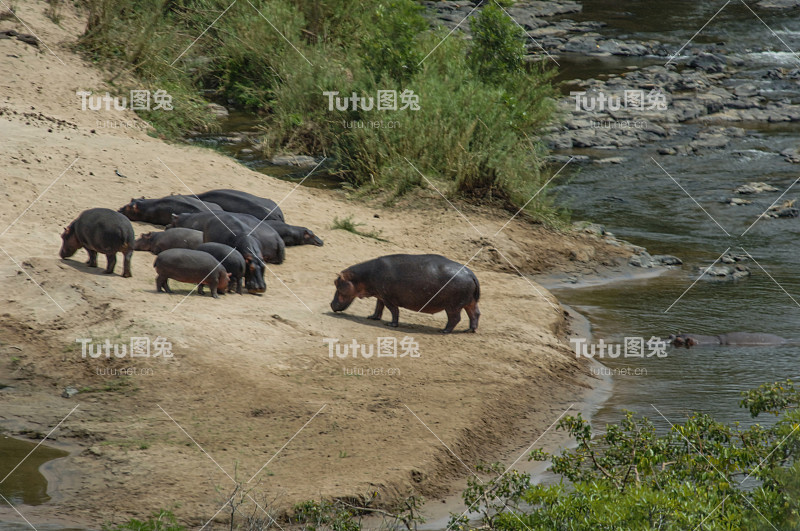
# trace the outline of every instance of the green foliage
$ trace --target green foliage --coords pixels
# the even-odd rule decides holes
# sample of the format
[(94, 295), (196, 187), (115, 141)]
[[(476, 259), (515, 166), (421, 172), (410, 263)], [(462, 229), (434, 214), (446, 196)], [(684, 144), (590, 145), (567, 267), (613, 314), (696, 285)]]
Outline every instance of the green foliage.
[[(266, 157), (285, 152), (324, 155), (333, 162), (333, 173), (364, 194), (380, 194), (388, 203), (433, 185), (445, 195), (479, 201), (491, 201), (514, 212), (521, 207), (534, 219), (556, 225), (561, 218), (544, 191), (528, 202), (547, 180), (539, 131), (551, 118), (555, 110), (552, 73), (541, 64), (528, 67), (523, 63), (524, 34), (494, 2), (475, 13), (473, 43), (430, 27), (419, 3), (412, 0), (325, 1), (255, 0), (233, 4), (225, 0), (89, 0), (89, 23), (79, 46), (92, 58), (116, 70), (111, 79), (124, 88), (163, 88), (173, 95), (174, 110), (142, 114), (163, 137), (176, 138), (188, 130), (208, 130), (215, 124), (199, 95), (202, 90), (264, 115), (261, 147)], [(327, 91), (376, 99), (378, 90), (396, 91), (400, 108), (412, 93), (418, 97), (419, 109), (387, 110), (365, 109), (329, 110)]]
[(151, 517), (144, 521), (132, 519), (125, 523), (117, 526), (107, 525), (102, 526), (103, 531), (186, 531), (186, 527), (179, 525), (176, 518), (172, 512), (164, 510), (154, 513)]
[(376, 80), (380, 80), (384, 75), (394, 82), (402, 83), (412, 78), (420, 69), (419, 63), (423, 60), (422, 50), (418, 45), (418, 37), (429, 26), (421, 14), (423, 9), (420, 5), (404, 0), (392, 0), (379, 3), (374, 14), (374, 30), (366, 39), (363, 45), (366, 67), (371, 70)]
[[(532, 453), (531, 460), (551, 460), (551, 470), (563, 479), (559, 484), (530, 486), (525, 477), (512, 472), (498, 477), (499, 468), (492, 469), (494, 479), (485, 483), (471, 481), (463, 499), (482, 515), (482, 522), (487, 528), (509, 530), (534, 529), (582, 530), (605, 529), (763, 529), (774, 525), (780, 529), (799, 529), (800, 478), (797, 457), (800, 446), (800, 414), (796, 407), (800, 393), (788, 381), (763, 386), (743, 394), (742, 407), (747, 407), (754, 416), (761, 413), (784, 414), (777, 423), (767, 428), (757, 424), (747, 429), (718, 423), (707, 415), (693, 414), (684, 424), (675, 424), (667, 434), (659, 434), (648, 418), (637, 419), (628, 411), (620, 425), (607, 425), (605, 433), (595, 436), (591, 426), (579, 416), (563, 418), (557, 426), (575, 439), (577, 447), (553, 457), (539, 450)], [(468, 524), (463, 517), (454, 516), (451, 524), (462, 529)]]
[(510, 18), (501, 7), (495, 4), (491, 3), (481, 11), (479, 15), (470, 21), (471, 29), (473, 37), (469, 49), (469, 65), (483, 82), (498, 85), (512, 85), (520, 81), (525, 77), (523, 68), (525, 51), (524, 42), (525, 34), (522, 28)]
[(351, 215), (340, 220), (338, 217), (335, 217), (331, 228), (335, 230), (344, 230), (360, 236), (372, 238), (385, 242), (389, 240), (381, 238), (381, 231), (363, 231), (357, 228), (366, 224), (362, 223), (354, 222)]
[(319, 529), (329, 529), (333, 531), (357, 531), (361, 529), (361, 523), (355, 520), (357, 516), (354, 511), (341, 505), (325, 501), (318, 502), (314, 501), (308, 501), (295, 506), (292, 521), (294, 523), (302, 524), (302, 531), (315, 531)]

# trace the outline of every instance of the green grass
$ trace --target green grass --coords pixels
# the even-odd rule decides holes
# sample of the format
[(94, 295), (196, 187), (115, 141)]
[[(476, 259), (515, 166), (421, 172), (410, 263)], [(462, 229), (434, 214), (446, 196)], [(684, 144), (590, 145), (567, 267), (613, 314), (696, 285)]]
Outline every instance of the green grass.
[[(555, 207), (546, 190), (533, 197), (549, 177), (543, 163), (545, 149), (539, 140), (541, 130), (553, 117), (555, 92), (551, 82), (554, 72), (547, 63), (525, 64), (525, 33), (492, 2), (471, 16), (473, 40), (467, 41), (442, 29), (431, 29), (418, 2), (407, 0), (296, 0), (256, 0), (236, 3), (220, 17), (231, 2), (224, 0), (90, 0), (88, 26), (79, 46), (89, 58), (110, 69), (109, 81), (122, 92), (132, 88), (163, 89), (173, 96), (174, 110), (140, 113), (162, 138), (177, 139), (188, 130), (210, 130), (215, 126), (201, 92), (263, 115), (261, 149), (265, 158), (280, 153), (324, 155), (332, 162), (333, 173), (363, 195), (376, 196), (391, 204), (401, 197), (429, 201), (430, 194), (417, 192), (433, 185), (448, 197), (489, 204), (512, 211), (522, 207), (529, 219), (558, 227), (566, 215)], [(329, 110), (325, 91), (376, 97), (378, 90), (411, 91), (419, 97), (419, 110)], [(381, 124), (355, 127), (349, 124)]]
[(335, 230), (344, 230), (363, 237), (372, 238), (383, 242), (387, 242), (389, 241), (381, 237), (382, 233), (381, 231), (362, 231), (357, 228), (361, 226), (365, 226), (365, 223), (358, 223), (353, 221), (352, 216), (349, 216), (340, 220), (338, 217), (335, 217), (331, 228)]

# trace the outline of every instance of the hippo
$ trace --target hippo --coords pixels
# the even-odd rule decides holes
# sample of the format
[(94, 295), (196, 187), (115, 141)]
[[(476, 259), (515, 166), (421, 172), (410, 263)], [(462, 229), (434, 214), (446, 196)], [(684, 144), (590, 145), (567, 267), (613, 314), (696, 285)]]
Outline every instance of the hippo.
[(203, 233), (197, 230), (182, 228), (159, 232), (149, 232), (141, 235), (135, 243), (134, 249), (137, 251), (149, 251), (154, 254), (159, 254), (163, 251), (173, 248), (179, 248), (194, 249), (203, 243)]
[(261, 247), (263, 260), (268, 263), (281, 264), (285, 259), (285, 243), (279, 234), (269, 225), (248, 214), (222, 212), (218, 213), (206, 213), (174, 215), (171, 222), (168, 226), (168, 231), (178, 227), (193, 228), (203, 231), (209, 222), (213, 224), (231, 227), (235, 225), (240, 225), (248, 229), (248, 233), (252, 234), (259, 242)]
[(285, 221), (283, 213), (277, 204), (273, 201), (269, 199), (259, 197), (246, 192), (228, 189), (219, 189), (210, 191), (197, 195), (200, 200), (212, 202), (218, 205), (225, 211), (230, 212), (242, 213), (252, 215), (260, 220), (267, 219), (274, 219), (280, 221)]
[(230, 281), (228, 289), (229, 293), (235, 289), (236, 293), (242, 294), (242, 278), (244, 277), (246, 264), (244, 259), (239, 251), (227, 245), (213, 242), (200, 244), (195, 250), (207, 252), (216, 258), (223, 266), (229, 274)]
[(88, 267), (97, 267), (97, 253), (105, 254), (107, 259), (106, 274), (112, 274), (116, 264), (116, 253), (122, 253), (124, 258), (123, 277), (131, 277), (131, 259), (133, 254), (135, 237), (133, 228), (129, 220), (121, 214), (106, 208), (94, 208), (82, 212), (62, 233), (62, 245), (60, 251), (61, 258), (65, 259), (72, 256), (79, 248), (85, 248), (89, 254)]
[(466, 310), (469, 320), (469, 333), (477, 330), (480, 313), (478, 306), (480, 288), (478, 280), (472, 271), (465, 266), (439, 255), (432, 254), (420, 255), (396, 254), (381, 257), (354, 265), (342, 271), (335, 280), (336, 292), (330, 306), (335, 313), (346, 310), (355, 298), (377, 297), (376, 309), (369, 319), (380, 320), (385, 306), (391, 311), (392, 319), (388, 326), (398, 327), (399, 307), (432, 314), (445, 310), (448, 318), (444, 333), (451, 333), (461, 318), (461, 309)]
[(168, 279), (174, 279), (181, 282), (197, 284), (199, 294), (204, 295), (203, 285), (208, 285), (213, 298), (218, 298), (218, 290), (224, 294), (228, 287), (229, 277), (228, 273), (219, 261), (207, 252), (189, 249), (176, 248), (165, 250), (156, 257), (154, 264), (157, 273), (156, 286), (158, 292), (173, 293), (168, 285)]
[(206, 221), (203, 231), (204, 243), (212, 242), (225, 244), (239, 251), (245, 261), (246, 266), (245, 273), (245, 288), (252, 294), (262, 293), (266, 291), (266, 285), (264, 277), (266, 267), (262, 257), (263, 253), (259, 240), (252, 234), (252, 230), (235, 217), (230, 217), (224, 220), (211, 216)]
[(308, 245), (323, 246), (323, 241), (318, 237), (309, 229), (304, 227), (289, 225), (283, 222), (275, 220), (265, 220), (265, 223), (272, 227), (279, 235), (283, 240), (286, 246)]
[(139, 221), (166, 226), (171, 220), (172, 214), (207, 212), (224, 210), (218, 205), (210, 202), (202, 201), (192, 196), (180, 195), (172, 195), (158, 199), (147, 199), (143, 197), (138, 199), (131, 199), (130, 203), (120, 208), (119, 212), (132, 221)]
[(671, 344), (677, 347), (708, 346), (720, 345), (725, 346), (749, 346), (772, 345), (778, 345), (790, 343), (790, 341), (776, 335), (764, 333), (732, 332), (718, 335), (709, 335), (687, 334), (670, 335), (668, 339)]

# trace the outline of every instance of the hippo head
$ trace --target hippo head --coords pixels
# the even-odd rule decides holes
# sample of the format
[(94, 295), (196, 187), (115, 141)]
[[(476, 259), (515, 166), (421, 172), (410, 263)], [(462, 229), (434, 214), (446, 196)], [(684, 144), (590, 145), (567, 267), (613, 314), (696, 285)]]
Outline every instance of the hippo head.
[(139, 201), (144, 200), (144, 197), (138, 199), (132, 198), (130, 203), (120, 208), (118, 211), (132, 221), (140, 221), (141, 214)]
[(152, 231), (141, 235), (140, 238), (135, 241), (134, 246), (134, 250), (139, 251), (147, 251), (151, 250), (151, 246), (153, 235)]
[(685, 334), (679, 334), (677, 335), (670, 335), (669, 340), (672, 345), (676, 347), (683, 347), (688, 348), (696, 344), (696, 341), (692, 337)]
[(346, 310), (357, 296), (357, 290), (355, 284), (350, 280), (348, 272), (344, 270), (337, 278), (334, 283), (336, 288), (336, 292), (330, 305), (332, 310), (335, 312), (340, 312)]
[(302, 236), (302, 242), (304, 245), (308, 245), (323, 246), (323, 241), (318, 237), (309, 229), (304, 229)]
[(227, 273), (224, 269), (219, 273), (217, 290), (221, 293), (225, 293), (227, 291), (228, 287), (230, 281), (231, 273)]
[(62, 245), (60, 251), (60, 257), (64, 259), (72, 256), (81, 246), (76, 235), (73, 223), (66, 227), (61, 236), (62, 238)]
[(265, 271), (265, 264), (258, 254), (252, 252), (247, 252), (243, 255), (246, 264), (245, 271), (245, 287), (250, 294), (258, 294), (266, 292), (266, 284), (264, 279)]

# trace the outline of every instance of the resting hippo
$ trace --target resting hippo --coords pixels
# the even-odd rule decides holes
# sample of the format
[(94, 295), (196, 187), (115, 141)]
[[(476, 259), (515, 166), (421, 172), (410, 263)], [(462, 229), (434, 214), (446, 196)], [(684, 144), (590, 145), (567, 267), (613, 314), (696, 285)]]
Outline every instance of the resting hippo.
[(279, 235), (283, 240), (286, 246), (309, 245), (323, 246), (323, 241), (318, 237), (309, 229), (304, 227), (289, 225), (283, 222), (275, 220), (265, 220), (265, 223), (272, 227)]
[(234, 217), (229, 217), (223, 221), (211, 215), (206, 221), (203, 232), (204, 243), (213, 242), (225, 244), (236, 249), (243, 257), (246, 265), (245, 274), (245, 287), (249, 293), (262, 293), (266, 291), (266, 285), (264, 277), (266, 267), (262, 257), (263, 253), (259, 240), (252, 234), (252, 230), (239, 220)]
[(448, 317), (447, 324), (442, 333), (450, 333), (460, 320), (461, 309), (465, 309), (470, 320), (469, 331), (476, 332), (480, 315), (478, 305), (480, 290), (478, 279), (470, 269), (442, 256), (433, 254), (421, 255), (396, 254), (381, 257), (352, 266), (342, 271), (335, 281), (336, 292), (330, 307), (335, 312), (345, 311), (355, 298), (376, 297), (377, 302), (374, 314), (368, 319), (380, 320), (385, 306), (391, 311), (392, 319), (390, 326), (398, 327), (399, 307), (432, 314), (445, 310)]
[(216, 258), (223, 266), (229, 274), (230, 281), (228, 291), (233, 291), (235, 286), (236, 293), (242, 294), (242, 279), (244, 276), (246, 264), (244, 259), (239, 251), (227, 245), (213, 242), (200, 244), (195, 250), (207, 252)]
[(220, 189), (218, 190), (212, 190), (198, 195), (199, 199), (217, 204), (224, 210), (228, 212), (234, 212), (252, 215), (260, 220), (265, 219), (273, 219), (285, 222), (283, 214), (277, 203), (269, 199), (259, 197), (245, 192), (228, 189)]
[(169, 231), (179, 227), (190, 228), (204, 231), (209, 223), (216, 226), (229, 227), (233, 231), (235, 226), (245, 227), (247, 233), (252, 234), (259, 242), (262, 252), (262, 259), (268, 263), (281, 264), (285, 259), (285, 249), (286, 245), (280, 235), (266, 222), (262, 222), (253, 216), (247, 214), (223, 212), (206, 213), (174, 215), (168, 227)]
[(83, 211), (65, 230), (62, 234), (62, 246), (60, 250), (60, 255), (62, 259), (72, 256), (78, 249), (83, 248), (87, 250), (89, 257), (87, 264), (91, 267), (97, 267), (97, 253), (105, 254), (107, 259), (107, 266), (105, 273), (109, 274), (113, 273), (116, 263), (116, 253), (120, 251), (124, 255), (123, 277), (131, 277), (131, 259), (134, 249), (134, 230), (129, 220), (121, 214), (112, 210), (104, 208), (95, 208)]
[(120, 208), (119, 212), (132, 221), (139, 221), (162, 225), (169, 224), (172, 214), (193, 213), (215, 211), (222, 211), (221, 207), (213, 203), (202, 201), (192, 196), (178, 195), (173, 195), (158, 199), (131, 199), (130, 203)]
[(168, 285), (168, 279), (173, 279), (182, 282), (198, 284), (198, 293), (203, 294), (203, 285), (209, 285), (212, 297), (218, 298), (218, 290), (225, 294), (228, 286), (228, 274), (225, 269), (216, 258), (206, 252), (188, 249), (168, 249), (158, 255), (153, 263), (157, 273), (156, 285), (157, 290), (172, 293)]
[(776, 335), (764, 333), (730, 332), (714, 336), (710, 335), (686, 334), (670, 335), (669, 338), (670, 343), (677, 347), (708, 346), (718, 345), (731, 346), (747, 346), (770, 345), (777, 345), (789, 343), (789, 341)]
[(167, 249), (178, 248), (194, 249), (203, 243), (203, 233), (197, 230), (182, 228), (159, 232), (151, 232), (143, 234), (136, 240), (134, 248), (137, 251), (149, 251), (154, 254), (159, 254)]

